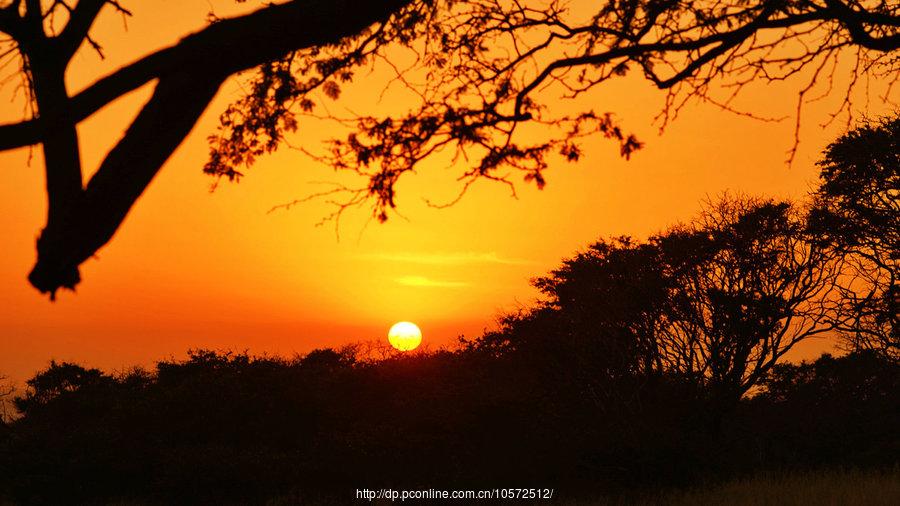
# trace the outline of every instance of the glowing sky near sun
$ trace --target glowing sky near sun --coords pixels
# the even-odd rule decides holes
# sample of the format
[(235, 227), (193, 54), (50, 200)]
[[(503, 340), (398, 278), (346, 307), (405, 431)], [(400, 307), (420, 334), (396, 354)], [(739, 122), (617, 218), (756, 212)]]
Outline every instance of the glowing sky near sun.
[[(44, 221), (45, 202), (40, 151), (20, 150), (0, 153), (4, 182), (0, 189), (0, 373), (22, 382), (51, 358), (116, 369), (184, 353), (188, 348), (209, 347), (289, 354), (361, 340), (381, 339), (393, 321), (416, 321), (433, 347), (453, 342), (458, 335), (476, 336), (502, 312), (530, 302), (537, 295), (527, 283), (600, 235), (632, 234), (641, 237), (695, 214), (701, 200), (726, 190), (798, 198), (815, 185), (817, 153), (844, 128), (840, 121), (822, 129), (821, 125), (840, 100), (836, 97), (816, 102), (805, 109), (800, 151), (792, 168), (783, 163), (795, 127), (791, 120), (769, 123), (730, 114), (704, 104), (688, 107), (661, 138), (652, 122), (662, 103), (663, 95), (635, 77), (612, 82), (585, 98), (598, 108), (614, 111), (648, 145), (629, 162), (618, 157), (617, 146), (600, 138), (589, 142), (582, 162), (551, 169), (545, 191), (521, 184), (515, 200), (504, 185), (478, 183), (458, 205), (438, 211), (424, 201), (449, 201), (459, 190), (455, 172), (435, 163), (398, 184), (400, 215), (383, 225), (369, 222), (366, 210), (345, 214), (337, 241), (333, 225), (314, 226), (332, 210), (325, 202), (313, 202), (269, 214), (270, 207), (316, 192), (314, 181), (333, 181), (340, 176), (289, 148), (258, 161), (239, 185), (223, 184), (210, 194), (211, 180), (200, 172), (207, 153), (206, 138), (226, 104), (241, 95), (235, 80), (228, 83), (195, 130), (159, 174), (112, 242), (82, 268), (83, 281), (76, 294), (64, 293), (54, 305), (31, 288), (25, 279), (34, 259), (34, 241)], [(68, 77), (73, 91), (128, 62), (203, 26), (211, 6), (222, 16), (249, 6), (221, 0), (172, 0), (128, 4), (135, 14), (125, 33), (121, 17), (106, 13), (95, 30), (108, 58), (102, 61), (89, 51), (79, 53)], [(83, 164), (89, 176), (148, 94), (145, 87), (99, 112), (80, 126)], [(794, 86), (751, 86), (734, 106), (777, 117), (794, 114)], [(365, 108), (382, 81), (377, 73), (333, 106), (336, 111)], [(315, 146), (330, 131), (324, 125), (303, 125), (291, 143)], [(10, 101), (12, 85), (1, 90), (0, 121), (14, 121), (21, 114), (22, 101)], [(874, 97), (870, 114), (888, 112)], [(829, 346), (820, 342), (807, 346), (805, 354)], [(402, 93), (384, 100), (403, 102)], [(869, 96), (879, 95), (876, 82)]]

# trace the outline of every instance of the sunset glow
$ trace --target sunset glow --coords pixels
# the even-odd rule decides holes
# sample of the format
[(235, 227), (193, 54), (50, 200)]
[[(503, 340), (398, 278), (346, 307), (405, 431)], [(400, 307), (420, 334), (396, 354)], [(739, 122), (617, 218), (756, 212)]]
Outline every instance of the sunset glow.
[(897, 282), (900, 277), (900, 1), (449, 0), (180, 0), (0, 0), (0, 252), (0, 506), (39, 504), (347, 504), (352, 502), (505, 503), (510, 502), (736, 504), (752, 496), (773, 504), (900, 504), (896, 407), (900, 405), (900, 353)]
[[(240, 76), (227, 81), (200, 121), (153, 181), (110, 244), (82, 266), (83, 281), (76, 294), (64, 292), (53, 305), (24, 279), (35, 259), (35, 240), (45, 221), (46, 199), (41, 148), (0, 152), (0, 164), (6, 180), (0, 191), (0, 233), (4, 237), (0, 276), (0, 372), (19, 384), (53, 358), (112, 368), (144, 364), (198, 347), (292, 354), (355, 342), (384, 333), (384, 316), (413, 319), (428, 329), (429, 344), (449, 345), (460, 335), (476, 336), (493, 323), (499, 313), (532, 301), (538, 294), (527, 281), (558, 266), (560, 260), (602, 236), (628, 234), (641, 238), (696, 214), (700, 201), (727, 190), (754, 195), (802, 197), (816, 181), (818, 155), (845, 127), (845, 115), (821, 128), (843, 99), (839, 94), (807, 104), (799, 130), (800, 148), (792, 166), (784, 165), (795, 127), (793, 119), (767, 122), (725, 111), (711, 104), (688, 105), (660, 137), (655, 121), (666, 95), (631, 73), (585, 96), (580, 105), (564, 100), (553, 106), (559, 114), (578, 111), (587, 103), (613, 112), (647, 144), (627, 162), (620, 157), (616, 145), (600, 137), (587, 142), (581, 162), (549, 169), (544, 191), (519, 181), (514, 199), (508, 186), (487, 181), (472, 185), (457, 204), (440, 210), (431, 205), (452, 202), (461, 190), (456, 171), (444, 170), (454, 161), (435, 159), (398, 184), (398, 216), (381, 225), (371, 222), (367, 208), (351, 209), (335, 224), (315, 225), (335, 210), (324, 198), (270, 213), (272, 207), (322, 191), (321, 181), (360, 183), (288, 147), (258, 160), (237, 185), (222, 181), (211, 194), (212, 180), (201, 172), (209, 150), (206, 140), (226, 106), (241, 96)], [(259, 7), (251, 2), (192, 0), (177, 3), (178, 15), (149, 3), (132, 3), (126, 31), (119, 14), (104, 10), (92, 34), (104, 47), (104, 60), (85, 44), (76, 56), (66, 77), (72, 93), (142, 56), (207, 25), (211, 8), (222, 18)], [(89, 177), (153, 90), (148, 83), (79, 124), (85, 177)], [(400, 85), (380, 96), (391, 75), (383, 69), (346, 88), (334, 112), (398, 108), (411, 103)], [(775, 118), (794, 114), (797, 97), (789, 85), (749, 86), (729, 107)], [(319, 153), (323, 139), (344, 134), (337, 124), (304, 119), (289, 143)], [(21, 93), (11, 102), (12, 85), (0, 105), (1, 122), (19, 121), (24, 107)], [(867, 113), (874, 117), (890, 108), (873, 100)], [(814, 341), (808, 357), (830, 347), (829, 341)], [(853, 107), (863, 107), (867, 90), (861, 90)], [(871, 97), (885, 92), (873, 79)], [(746, 150), (748, 138), (757, 148)]]

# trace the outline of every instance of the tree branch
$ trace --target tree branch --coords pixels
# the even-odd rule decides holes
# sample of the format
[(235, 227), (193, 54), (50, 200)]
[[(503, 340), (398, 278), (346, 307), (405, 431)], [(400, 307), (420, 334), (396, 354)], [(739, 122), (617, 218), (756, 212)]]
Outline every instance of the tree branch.
[(49, 222), (38, 241), (38, 260), (28, 279), (41, 292), (53, 294), (60, 287), (73, 289), (80, 279), (77, 267), (91, 256), (111, 238), (133, 205), (161, 167), (188, 134), (215, 94), (225, 77), (211, 73), (201, 77), (196, 71), (172, 75), (160, 80), (153, 95), (129, 128), (123, 138), (110, 152), (88, 184), (78, 205), (63, 223)]
[(88, 36), (90, 29), (103, 7), (107, 5), (113, 5), (125, 14), (130, 16), (130, 12), (126, 10), (116, 2), (108, 0), (79, 0), (77, 4), (70, 12), (70, 18), (65, 27), (55, 41), (66, 60), (70, 59)]
[[(215, 71), (230, 74), (251, 68), (278, 58), (291, 51), (313, 46), (332, 44), (343, 38), (357, 33), (408, 4), (412, 0), (387, 0), (376, 2), (345, 0), (294, 0), (289, 3), (269, 6), (247, 15), (219, 21), (198, 32), (188, 36), (175, 45), (156, 52), (101, 79), (72, 98), (69, 111), (73, 120), (80, 122), (110, 102), (152, 80), (192, 67), (215, 67)], [(44, 125), (39, 118), (14, 124), (0, 125), (0, 150), (7, 150), (39, 143), (44, 135), (58, 125)]]
[(855, 43), (866, 48), (884, 52), (896, 50), (900, 45), (900, 34), (886, 35), (882, 37), (873, 37), (863, 24), (875, 22), (885, 25), (894, 26), (900, 26), (900, 17), (884, 15), (879, 15), (856, 11), (847, 5), (838, 0), (825, 0), (826, 5), (835, 13), (835, 17), (844, 25)]
[[(393, 0), (356, 6), (352, 0), (315, 0), (268, 7), (249, 15), (216, 23), (168, 48), (123, 69), (90, 88), (100, 99), (89, 103), (98, 108), (105, 104), (102, 98), (113, 99), (153, 78), (159, 78), (154, 93), (120, 141), (110, 152), (74, 204), (66, 202), (64, 219), (49, 220), (38, 241), (38, 260), (29, 277), (31, 284), (52, 298), (60, 287), (73, 289), (80, 280), (78, 266), (109, 241), (133, 205), (171, 154), (188, 134), (225, 79), (234, 72), (266, 62), (294, 49), (332, 44), (357, 33), (406, 4), (408, 0)], [(90, 114), (72, 112), (73, 102), (53, 109), (54, 115), (37, 117), (39, 140), (45, 142)], [(48, 184), (52, 166), (48, 162)]]

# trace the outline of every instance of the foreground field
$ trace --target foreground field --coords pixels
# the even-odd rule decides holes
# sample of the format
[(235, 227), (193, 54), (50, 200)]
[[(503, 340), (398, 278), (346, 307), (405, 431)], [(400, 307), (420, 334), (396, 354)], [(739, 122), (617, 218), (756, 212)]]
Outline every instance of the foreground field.
[(762, 475), (728, 482), (710, 487), (668, 492), (650, 496), (579, 504), (591, 504), (607, 506), (675, 506), (716, 505), (741, 506), (892, 506), (900, 504), (900, 466), (890, 470), (870, 471), (851, 470), (807, 472), (782, 475)]
[[(835, 470), (800, 472), (780, 475), (768, 474), (731, 481), (717, 485), (686, 490), (672, 490), (657, 494), (610, 499), (559, 503), (555, 501), (545, 502), (575, 506), (895, 506), (900, 504), (900, 465), (888, 470)], [(311, 506), (321, 506), (337, 504), (366, 504), (381, 505), (396, 504), (386, 500), (365, 501), (344, 497), (339, 499), (310, 501), (301, 499), (298, 493), (258, 503), (265, 506), (293, 506), (304, 504)], [(111, 506), (156, 506), (161, 503), (136, 501), (112, 501), (105, 503)], [(16, 503), (0, 501), (0, 506), (16, 506)], [(532, 500), (529, 504), (542, 504)]]

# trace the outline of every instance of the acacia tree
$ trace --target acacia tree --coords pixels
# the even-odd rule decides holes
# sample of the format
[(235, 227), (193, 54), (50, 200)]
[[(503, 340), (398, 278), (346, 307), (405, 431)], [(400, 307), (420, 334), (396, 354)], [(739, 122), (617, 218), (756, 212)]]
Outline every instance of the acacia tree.
[(822, 185), (815, 195), (815, 205), (812, 216), (813, 227), (821, 240), (847, 257), (848, 263), (841, 281), (843, 300), (840, 330), (851, 349), (876, 349), (895, 359), (900, 359), (900, 115), (864, 124), (843, 136), (828, 147), (820, 164)]
[[(836, 284), (843, 265), (843, 256), (827, 245), (811, 240), (804, 214), (789, 203), (728, 197), (708, 207), (692, 224), (675, 227), (644, 242), (625, 239), (599, 242), (534, 283), (549, 299), (537, 310), (508, 318), (499, 332), (486, 335), (482, 344), (503, 349), (575, 347), (577, 357), (585, 357), (595, 378), (578, 378), (597, 389), (610, 384), (609, 378), (628, 377), (649, 378), (667, 376), (685, 380), (705, 396), (714, 418), (724, 412), (760, 381), (786, 353), (801, 341), (836, 329), (840, 294)], [(605, 391), (605, 400), (619, 392)]]
[(726, 197), (705, 210), (697, 221), (682, 230), (675, 230), (655, 239), (661, 250), (669, 275), (677, 280), (671, 293), (668, 323), (661, 326), (657, 337), (664, 362), (669, 369), (707, 388), (711, 401), (720, 409), (727, 408), (760, 382), (768, 371), (799, 342), (835, 330), (840, 294), (835, 285), (845, 262), (840, 254), (812, 239), (805, 214), (791, 203)]
[(627, 237), (606, 241), (599, 241), (547, 276), (534, 280), (534, 286), (549, 298), (548, 307), (558, 313), (560, 321), (555, 324), (573, 330), (572, 334), (587, 342), (586, 347), (597, 351), (599, 356), (593, 361), (611, 364), (602, 374), (607, 377), (637, 375), (646, 376), (665, 372), (662, 355), (657, 338), (660, 326), (665, 324), (671, 311), (669, 294), (677, 288), (660, 258), (660, 250), (655, 244), (639, 242)]
[(727, 196), (705, 209), (699, 218), (686, 225), (678, 225), (643, 242), (625, 238), (599, 242), (569, 260), (548, 275), (534, 280), (534, 284), (547, 298), (539, 307), (503, 318), (500, 330), (484, 334), (472, 347), (496, 354), (524, 352), (546, 364), (561, 356), (553, 375), (563, 375), (601, 408), (632, 409), (640, 386), (666, 377), (686, 384), (707, 403), (709, 420), (715, 423), (764, 377), (799, 342), (831, 332), (850, 318), (840, 310), (842, 293), (837, 283), (844, 266), (844, 255), (810, 233), (804, 211), (786, 202)]
[[(337, 168), (355, 171), (366, 177), (359, 188), (336, 188), (348, 205), (372, 202), (374, 216), (383, 221), (394, 206), (395, 182), (424, 159), (443, 151), (459, 156), (463, 191), (478, 178), (510, 182), (517, 171), (541, 187), (551, 154), (576, 161), (581, 153), (578, 140), (596, 134), (616, 140), (626, 158), (642, 144), (619, 126), (609, 112), (588, 110), (564, 118), (554, 114), (548, 105), (562, 93), (574, 98), (609, 80), (635, 71), (668, 94), (660, 119), (665, 125), (689, 99), (700, 99), (732, 111), (730, 97), (718, 98), (712, 91), (717, 84), (737, 91), (753, 80), (787, 80), (810, 68), (811, 81), (798, 83), (798, 108), (818, 78), (828, 73), (841, 51), (853, 51), (857, 64), (851, 69), (850, 88), (860, 75), (897, 77), (895, 51), (900, 43), (900, 6), (883, 0), (732, 0), (689, 2), (674, 0), (581, 1), (570, 5), (559, 0), (294, 0), (265, 5), (245, 16), (214, 20), (208, 27), (101, 78), (74, 95), (65, 87), (66, 68), (80, 46), (102, 50), (90, 34), (93, 22), (104, 8), (128, 12), (117, 0), (6, 0), (0, 10), (0, 32), (6, 35), (2, 57), (15, 59), (30, 99), (32, 116), (18, 123), (0, 126), (0, 150), (42, 144), (46, 171), (49, 216), (37, 244), (38, 260), (28, 279), (37, 289), (52, 295), (61, 287), (72, 288), (80, 281), (78, 266), (108, 242), (150, 181), (187, 134), (226, 78), (244, 69), (259, 68), (246, 96), (223, 113), (220, 130), (211, 139), (211, 156), (204, 170), (213, 176), (236, 179), (255, 158), (274, 149), (323, 96), (338, 99), (342, 83), (353, 81), (355, 71), (370, 65), (391, 65), (392, 49), (404, 45), (419, 54), (414, 67), (397, 71), (397, 80), (411, 87), (421, 100), (406, 113), (389, 117), (363, 116), (353, 119), (346, 139), (335, 139), (323, 160)], [(76, 125), (110, 102), (151, 81), (155, 91), (89, 181), (83, 182)], [(528, 123), (547, 126), (544, 139), (529, 143), (520, 134)], [(851, 111), (848, 97), (841, 110)]]

